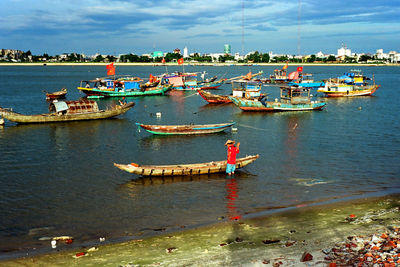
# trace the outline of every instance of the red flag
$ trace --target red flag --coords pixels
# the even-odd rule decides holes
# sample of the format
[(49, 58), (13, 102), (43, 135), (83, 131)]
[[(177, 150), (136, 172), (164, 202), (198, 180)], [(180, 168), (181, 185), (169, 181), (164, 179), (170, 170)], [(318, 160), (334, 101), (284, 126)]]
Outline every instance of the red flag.
[(179, 58), (181, 59), (177, 59), (179, 60), (177, 61), (179, 65), (183, 64), (184, 63), (184, 59), (183, 58)]
[(106, 67), (107, 71), (107, 75), (115, 75), (115, 67), (113, 63), (109, 63), (111, 64), (107, 64)]
[(112, 68), (107, 70), (107, 75), (115, 75), (115, 67)]
[(297, 67), (297, 71), (300, 72), (304, 71), (303, 70), (303, 67), (301, 66), (299, 67)]
[(253, 79), (252, 78), (252, 75), (251, 70), (244, 78), (244, 79), (249, 80)]
[(163, 56), (161, 63), (165, 64), (165, 62), (166, 62), (164, 57)]
[(154, 81), (154, 77), (151, 73), (149, 76), (149, 82), (152, 83)]
[(300, 74), (296, 71), (297, 72), (292, 72), (288, 75), (288, 79), (293, 80), (294, 80), (298, 79), (299, 75)]
[(286, 70), (288, 67), (288, 63), (285, 63), (287, 64), (283, 66), (282, 69), (282, 70)]

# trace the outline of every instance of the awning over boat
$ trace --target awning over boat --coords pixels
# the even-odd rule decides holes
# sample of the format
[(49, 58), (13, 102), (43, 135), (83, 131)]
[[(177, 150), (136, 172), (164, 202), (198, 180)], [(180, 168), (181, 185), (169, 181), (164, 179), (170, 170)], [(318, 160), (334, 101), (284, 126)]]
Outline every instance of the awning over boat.
[(68, 106), (66, 102), (62, 101), (55, 101), (53, 102), (56, 112), (61, 112), (67, 110), (68, 110), (69, 107)]
[(183, 86), (184, 84), (182, 78), (183, 77), (169, 77), (171, 78), (167, 78), (169, 79), (169, 83), (173, 85), (174, 86)]
[(136, 82), (124, 81), (124, 85), (125, 89), (140, 89), (140, 85), (139, 82)]

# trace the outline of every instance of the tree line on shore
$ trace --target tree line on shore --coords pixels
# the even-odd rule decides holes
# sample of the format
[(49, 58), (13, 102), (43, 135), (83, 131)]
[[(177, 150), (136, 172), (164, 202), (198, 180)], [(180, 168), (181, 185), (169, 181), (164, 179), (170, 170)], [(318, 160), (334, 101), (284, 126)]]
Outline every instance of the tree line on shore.
[[(229, 54), (219, 55), (218, 57), (214, 57), (211, 55), (201, 55), (198, 53), (194, 53), (189, 57), (185, 58), (185, 62), (214, 63), (278, 63), (282, 62), (297, 63), (330, 63), (334, 62), (349, 63), (365, 63), (373, 61), (376, 63), (386, 63), (384, 62), (377, 62), (375, 56), (373, 55), (364, 54), (358, 57), (349, 57), (347, 56), (339, 60), (336, 56), (332, 55), (322, 58), (317, 57), (316, 55), (302, 56), (303, 57), (283, 55), (270, 57), (269, 53), (261, 53), (257, 51), (249, 54), (243, 58), (237, 59), (233, 56)], [(74, 63), (85, 62), (104, 62), (145, 63), (175, 62), (183, 56), (179, 53), (168, 53), (161, 57), (153, 57), (146, 55), (125, 54), (117, 57), (110, 55), (97, 55), (93, 57), (88, 57), (82, 54), (73, 53), (53, 56), (51, 56), (46, 53), (42, 55), (32, 55), (31, 51), (28, 50), (27, 52), (23, 52), (4, 55), (0, 55), (0, 62), (70, 62)]]

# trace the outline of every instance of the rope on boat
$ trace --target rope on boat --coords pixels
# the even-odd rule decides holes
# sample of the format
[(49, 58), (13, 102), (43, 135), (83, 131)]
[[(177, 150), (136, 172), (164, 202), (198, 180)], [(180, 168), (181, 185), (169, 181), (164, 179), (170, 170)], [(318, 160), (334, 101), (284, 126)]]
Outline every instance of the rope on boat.
[(271, 131), (268, 129), (260, 128), (248, 125), (242, 124), (237, 123), (236, 125), (243, 127), (257, 130), (266, 131)]

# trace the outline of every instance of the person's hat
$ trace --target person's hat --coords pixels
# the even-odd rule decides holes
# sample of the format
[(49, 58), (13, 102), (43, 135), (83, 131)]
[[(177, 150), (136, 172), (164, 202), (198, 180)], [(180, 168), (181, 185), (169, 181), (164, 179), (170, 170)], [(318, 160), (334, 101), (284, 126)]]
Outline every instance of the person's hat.
[(227, 140), (225, 144), (225, 146), (231, 144), (235, 144), (235, 141), (231, 140)]

